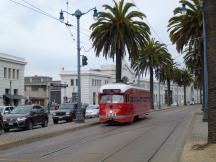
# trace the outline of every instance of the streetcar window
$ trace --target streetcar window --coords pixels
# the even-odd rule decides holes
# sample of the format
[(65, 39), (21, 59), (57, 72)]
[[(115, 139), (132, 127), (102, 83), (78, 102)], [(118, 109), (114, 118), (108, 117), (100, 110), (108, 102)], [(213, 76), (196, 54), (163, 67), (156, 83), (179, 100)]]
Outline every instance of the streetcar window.
[(113, 95), (112, 98), (112, 103), (123, 103), (124, 102), (124, 98), (123, 95)]
[(101, 100), (100, 102), (103, 103), (123, 103), (124, 101), (124, 96), (122, 95), (102, 95)]
[(103, 95), (101, 98), (101, 103), (111, 103), (112, 96), (110, 95)]

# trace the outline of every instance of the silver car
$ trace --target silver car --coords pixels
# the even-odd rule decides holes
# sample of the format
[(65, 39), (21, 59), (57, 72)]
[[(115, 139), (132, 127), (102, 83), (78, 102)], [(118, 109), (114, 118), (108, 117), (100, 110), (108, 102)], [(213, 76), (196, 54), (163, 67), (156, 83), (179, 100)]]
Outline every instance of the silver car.
[(88, 118), (98, 117), (99, 115), (99, 105), (88, 105), (86, 108), (86, 113), (85, 117)]
[(14, 108), (14, 106), (0, 106), (0, 112), (4, 117), (5, 114), (9, 114)]

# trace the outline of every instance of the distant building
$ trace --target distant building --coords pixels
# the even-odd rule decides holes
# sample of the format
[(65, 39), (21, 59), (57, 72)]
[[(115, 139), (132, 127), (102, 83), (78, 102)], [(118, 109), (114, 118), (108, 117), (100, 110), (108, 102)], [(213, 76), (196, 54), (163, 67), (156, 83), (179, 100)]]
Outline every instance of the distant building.
[[(171, 82), (170, 88), (171, 94), (171, 104), (175, 106), (178, 104), (179, 105), (184, 105), (184, 91), (183, 87), (179, 87), (178, 85)], [(199, 89), (195, 89), (193, 84), (192, 84), (186, 88), (186, 103), (189, 104), (196, 103), (200, 103), (200, 91)], [(160, 83), (160, 100), (161, 106), (166, 106), (168, 102), (167, 96), (168, 97), (167, 85), (162, 83)], [(154, 104), (156, 108), (156, 110), (159, 104), (159, 88), (158, 81), (154, 81), (154, 94), (153, 96), (154, 100)], [(147, 90), (150, 90), (150, 84), (149, 80), (143, 79), (141, 79), (140, 82), (140, 87), (141, 87)]]
[(60, 81), (53, 81), (51, 77), (43, 76), (37, 76), (37, 75), (35, 76), (25, 77), (25, 90), (26, 104), (30, 103), (34, 104), (47, 105), (49, 100), (49, 95), (50, 97), (50, 102), (53, 103), (60, 104), (61, 102), (61, 88), (59, 87), (53, 87), (52, 88), (51, 83), (56, 83), (60, 84)]
[(24, 58), (22, 58), (6, 54), (0, 53), (0, 105), (19, 105), (24, 103), (24, 71), (26, 63)]
[[(82, 103), (89, 104), (98, 104), (98, 94), (99, 90), (102, 85), (110, 83), (114, 83), (115, 81), (116, 66), (114, 65), (103, 65), (98, 69), (81, 70), (81, 99)], [(77, 100), (77, 90), (78, 92), (77, 83), (77, 70), (69, 71), (65, 71), (63, 68), (60, 74), (62, 84), (68, 84), (68, 88), (62, 89), (62, 102), (73, 102)], [(180, 87), (175, 84), (171, 83), (170, 92), (171, 90), (171, 105), (184, 105), (184, 98), (183, 87)], [(122, 63), (122, 82), (128, 83), (137, 84), (137, 80), (135, 74), (135, 73), (124, 60)], [(186, 96), (187, 104), (189, 104), (193, 101), (195, 103), (200, 103), (200, 97), (199, 90), (194, 89), (193, 84), (186, 89), (187, 93)], [(161, 106), (166, 106), (168, 99), (167, 100), (168, 93), (166, 84), (160, 83), (160, 98)], [(154, 101), (155, 109), (157, 109), (159, 104), (159, 100), (158, 81), (154, 81)], [(141, 79), (140, 82), (140, 87), (150, 91), (150, 84), (149, 80)]]
[[(102, 65), (100, 69), (81, 70), (81, 97), (82, 103), (89, 104), (98, 104), (98, 94), (99, 90), (102, 85), (115, 82), (115, 65)], [(60, 74), (62, 84), (68, 84), (68, 88), (62, 89), (62, 102), (72, 102), (76, 101), (78, 88), (77, 87), (77, 72), (76, 70), (72, 71), (65, 71), (63, 68)], [(127, 63), (123, 61), (122, 72), (122, 80), (125, 82), (134, 82), (135, 80), (135, 75), (133, 71), (132, 71)]]

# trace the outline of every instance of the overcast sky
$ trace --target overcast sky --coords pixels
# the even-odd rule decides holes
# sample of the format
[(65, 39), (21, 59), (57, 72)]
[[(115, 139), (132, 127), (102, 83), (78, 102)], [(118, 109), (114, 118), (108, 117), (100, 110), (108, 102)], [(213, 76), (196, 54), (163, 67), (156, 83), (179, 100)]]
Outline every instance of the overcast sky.
[[(59, 74), (63, 66), (67, 70), (76, 69), (77, 65), (76, 38), (76, 17), (68, 16), (68, 21), (74, 25), (69, 31), (65, 25), (56, 20), (38, 13), (13, 2), (17, 2), (25, 5), (29, 5), (24, 2), (29, 2), (40, 9), (57, 18), (59, 17), (60, 9), (67, 10), (66, 4), (67, 0), (0, 0), (0, 53), (4, 53), (24, 58), (27, 62), (25, 69), (25, 76), (41, 75), (46, 76), (50, 76), (55, 79), (59, 79)], [(137, 5), (138, 9), (147, 15), (147, 23), (150, 23), (152, 35), (154, 38), (166, 44), (170, 52), (178, 63), (182, 63), (181, 55), (176, 52), (175, 48), (169, 40), (167, 29), (168, 20), (173, 15), (173, 11), (179, 4), (179, 0), (127, 0), (133, 2)], [(95, 68), (99, 68), (100, 65), (105, 64), (114, 64), (111, 59), (106, 59), (102, 57), (96, 59), (89, 37), (90, 33), (89, 28), (94, 21), (92, 16), (92, 12), (81, 17), (81, 48), (82, 46), (81, 54), (88, 56), (88, 65), (84, 69)], [(96, 6), (99, 11), (103, 10), (102, 5), (105, 4), (113, 4), (111, 0), (68, 0), (69, 4), (69, 12), (73, 14), (77, 8), (84, 12)], [(67, 20), (67, 16), (64, 15), (66, 20)]]

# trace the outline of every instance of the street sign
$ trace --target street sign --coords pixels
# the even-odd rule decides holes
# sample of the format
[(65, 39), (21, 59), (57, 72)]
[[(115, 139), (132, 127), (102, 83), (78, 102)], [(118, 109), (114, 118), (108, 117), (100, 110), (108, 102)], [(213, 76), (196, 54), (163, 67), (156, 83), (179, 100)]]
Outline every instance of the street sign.
[(65, 88), (69, 86), (66, 84), (61, 84), (55, 83), (51, 83), (50, 86), (55, 87), (61, 87)]

